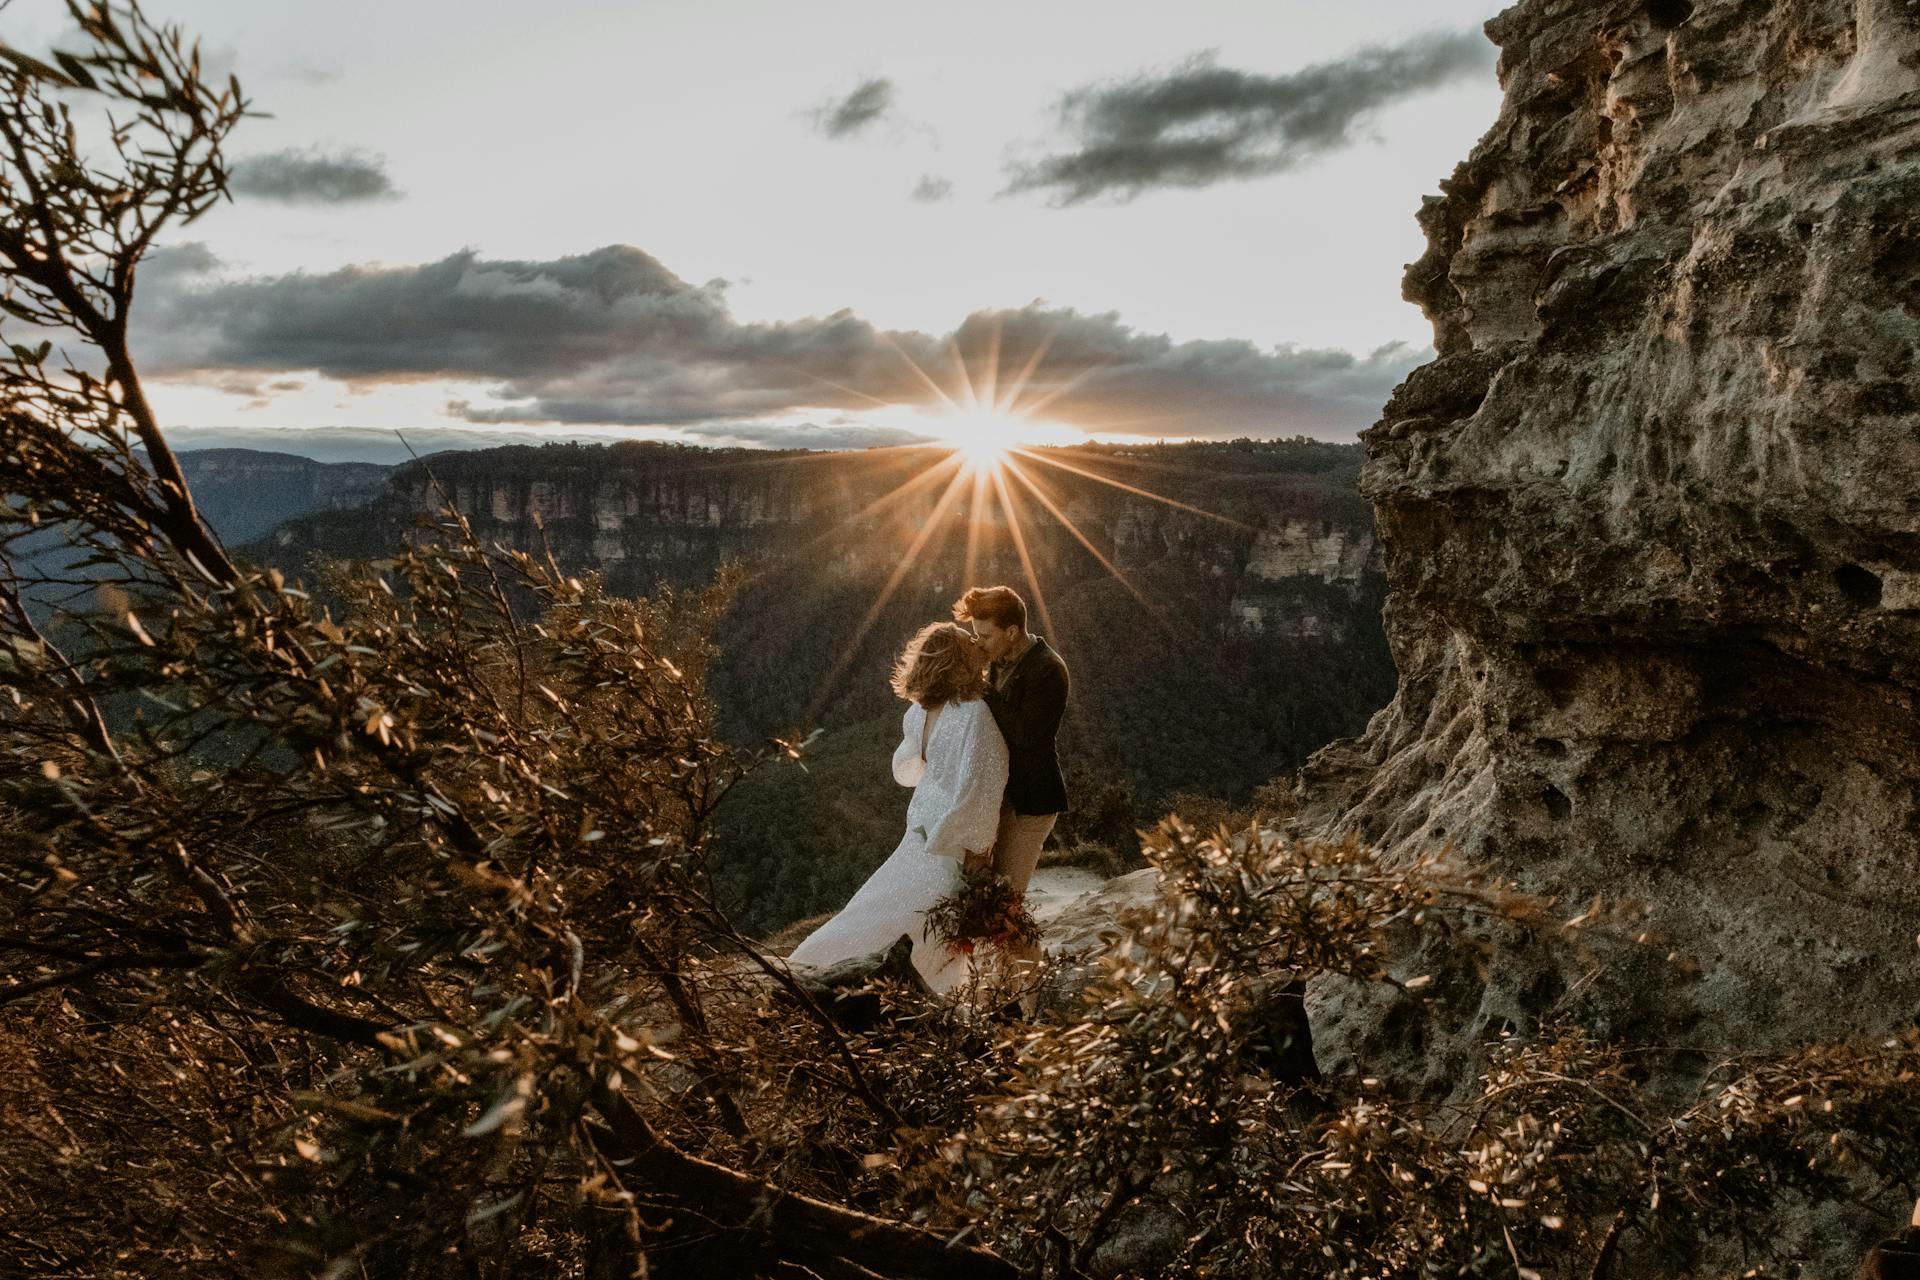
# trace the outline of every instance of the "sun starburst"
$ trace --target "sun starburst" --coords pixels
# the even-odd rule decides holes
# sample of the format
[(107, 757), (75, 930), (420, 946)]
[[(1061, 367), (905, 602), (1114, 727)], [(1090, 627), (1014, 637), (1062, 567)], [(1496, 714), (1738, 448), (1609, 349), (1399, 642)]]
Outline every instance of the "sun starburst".
[(1001, 466), (1009, 452), (1028, 441), (1027, 437), (1034, 434), (1030, 426), (1017, 417), (992, 410), (961, 411), (940, 421), (940, 442), (953, 449), (968, 472), (992, 472)]
[[(1102, 486), (1241, 529), (1239, 522), (1106, 474), (1090, 456), (1073, 454), (1080, 466), (1044, 447), (1086, 444), (1088, 432), (1037, 416), (1077, 388), (1097, 371), (1097, 363), (1056, 379), (1038, 395), (1027, 394), (1051, 345), (1050, 336), (1033, 347), (1014, 376), (1003, 385), (998, 324), (988, 333), (983, 367), (971, 369), (957, 342), (950, 345), (952, 376), (948, 386), (896, 345), (894, 349), (932, 399), (912, 408), (897, 402), (867, 416), (902, 430), (927, 444), (896, 446), (897, 451), (932, 447), (932, 462), (860, 512), (860, 519), (920, 510), (905, 520), (906, 544), (883, 587), (855, 627), (806, 714), (808, 724), (826, 707), (888, 604), (922, 559), (956, 535), (964, 538), (963, 579), (973, 585), (977, 570), (992, 564), (1001, 545), (1011, 550), (1044, 629), (1055, 630), (1032, 536), (1040, 515), (1052, 519), (1163, 626), (1172, 624), (1066, 510), (1063, 498), (1050, 497), (1038, 468)], [(1027, 501), (1038, 507), (1038, 515), (1021, 511)], [(876, 457), (896, 450), (875, 450)]]

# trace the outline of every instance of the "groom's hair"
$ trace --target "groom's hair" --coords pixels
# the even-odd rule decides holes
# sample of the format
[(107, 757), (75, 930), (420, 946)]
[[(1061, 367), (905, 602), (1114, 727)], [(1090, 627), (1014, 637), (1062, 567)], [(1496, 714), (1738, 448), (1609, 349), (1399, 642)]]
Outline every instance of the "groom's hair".
[(972, 587), (952, 606), (956, 620), (980, 619), (1002, 628), (1019, 627), (1023, 632), (1027, 626), (1027, 606), (1021, 596), (1008, 586)]

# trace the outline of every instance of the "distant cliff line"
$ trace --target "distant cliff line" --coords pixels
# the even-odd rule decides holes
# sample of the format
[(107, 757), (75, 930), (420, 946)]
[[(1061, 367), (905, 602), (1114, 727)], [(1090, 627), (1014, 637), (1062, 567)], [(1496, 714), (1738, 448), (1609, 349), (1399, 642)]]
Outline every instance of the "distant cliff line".
[(1244, 796), (1338, 735), (1357, 732), (1391, 690), (1392, 672), (1379, 617), (1386, 586), (1369, 508), (1358, 492), (1359, 448), (1298, 440), (1035, 449), (1004, 482), (1017, 514), (1011, 523), (993, 485), (966, 486), (942, 509), (944, 449), (829, 453), (706, 448), (641, 442), (520, 447), (442, 454), (393, 469), (379, 496), (362, 508), (308, 511), (251, 548), (256, 557), (308, 578), (317, 557), (382, 558), (440, 505), (452, 500), (484, 541), (551, 552), (569, 572), (597, 572), (622, 595), (704, 587), (725, 564), (745, 565), (746, 576), (716, 636), (721, 652), (711, 679), (727, 733), (741, 741), (799, 726), (860, 726), (893, 712), (883, 676), (900, 637), (945, 610), (969, 581), (1008, 581), (1031, 594), (1038, 620), (1093, 679), (1071, 727), (1086, 766), (1123, 780), (1143, 801), (1188, 786)]
[[(449, 500), (496, 536), (531, 545), (541, 525), (549, 542), (629, 591), (646, 591), (656, 579), (682, 586), (712, 573), (724, 559), (776, 555), (795, 536), (871, 535), (923, 525), (940, 501), (942, 484), (926, 484), (889, 502), (888, 496), (940, 463), (946, 454), (938, 449), (825, 453), (715, 448), (621, 441), (610, 445), (561, 444), (441, 454), (392, 469), (386, 490), (361, 509), (298, 513), (272, 540), (270, 554), (278, 561), (319, 554), (379, 555), (418, 516)], [(1300, 441), (1036, 449), (1021, 468), (1047, 500), (1009, 484), (1025, 515), (1037, 569), (1061, 572), (1078, 541), (1047, 506), (1048, 502), (1121, 570), (1172, 560), (1247, 579), (1253, 591), (1236, 606), (1243, 625), (1263, 625), (1261, 585), (1304, 579), (1353, 587), (1380, 568), (1370, 512), (1356, 491), (1359, 447)], [(981, 503), (963, 495), (952, 515), (989, 526), (1001, 542), (1008, 524), (1001, 503), (990, 493)], [(883, 539), (866, 544), (872, 555), (886, 555)]]

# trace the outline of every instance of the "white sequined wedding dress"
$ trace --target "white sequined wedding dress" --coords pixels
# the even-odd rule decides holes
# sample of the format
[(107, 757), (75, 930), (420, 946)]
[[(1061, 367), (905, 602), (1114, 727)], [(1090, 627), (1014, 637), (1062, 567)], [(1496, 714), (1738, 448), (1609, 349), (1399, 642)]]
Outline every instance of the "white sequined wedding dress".
[(822, 967), (889, 947), (904, 933), (913, 938), (912, 961), (934, 992), (945, 993), (967, 978), (967, 957), (952, 955), (942, 943), (924, 936), (921, 916), (933, 903), (960, 887), (965, 853), (987, 851), (995, 837), (1010, 763), (1005, 742), (986, 703), (978, 698), (946, 704), (937, 714), (921, 755), (928, 712), (915, 702), (903, 718), (903, 740), (892, 757), (895, 780), (915, 790), (907, 812), (907, 830), (898, 846), (836, 915), (807, 937), (789, 956), (790, 963)]

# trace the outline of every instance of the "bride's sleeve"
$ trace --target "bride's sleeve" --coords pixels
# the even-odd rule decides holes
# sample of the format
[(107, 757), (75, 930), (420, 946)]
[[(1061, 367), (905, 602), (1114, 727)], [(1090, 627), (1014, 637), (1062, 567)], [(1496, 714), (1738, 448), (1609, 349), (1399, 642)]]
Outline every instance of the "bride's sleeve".
[(921, 735), (915, 712), (919, 710), (918, 704), (910, 704), (903, 718), (903, 740), (893, 755), (892, 767), (895, 779), (901, 786), (916, 787), (924, 775), (926, 764), (920, 755)]
[(927, 836), (927, 852), (962, 861), (968, 852), (983, 852), (992, 846), (997, 830), (1009, 771), (1009, 758), (1003, 735), (983, 701), (962, 704), (967, 711), (959, 754), (960, 774), (952, 806), (934, 825)]

